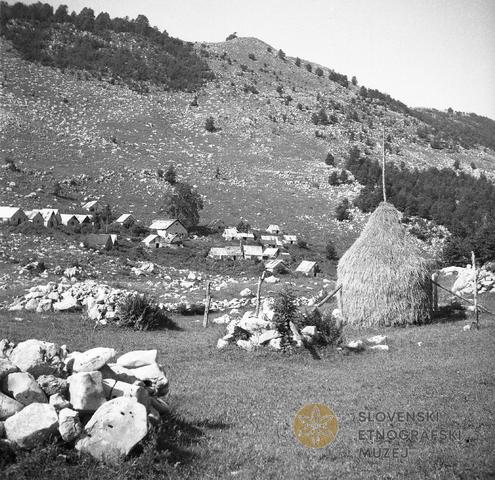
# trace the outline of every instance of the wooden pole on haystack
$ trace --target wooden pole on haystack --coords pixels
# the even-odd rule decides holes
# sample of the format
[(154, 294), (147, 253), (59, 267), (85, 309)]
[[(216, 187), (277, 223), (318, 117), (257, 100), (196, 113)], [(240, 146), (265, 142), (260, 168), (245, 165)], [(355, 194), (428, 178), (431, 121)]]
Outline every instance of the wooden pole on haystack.
[(256, 300), (256, 305), (255, 316), (258, 317), (260, 309), (260, 304), (261, 292), (262, 282), (264, 281), (265, 277), (266, 271), (263, 271), (262, 275), (259, 277), (257, 289)]
[(385, 139), (384, 132), (385, 134), (385, 129), (383, 126), (382, 133), (382, 181), (383, 197), (383, 201), (385, 202), (387, 201), (386, 196), (386, 192), (385, 173), (385, 145), (384, 143)]
[(478, 298), (478, 271), (476, 267), (476, 261), (474, 251), (471, 252), (472, 262), (472, 267), (474, 271), (474, 275), (473, 282), (474, 280), (473, 291), (473, 299), (475, 316), (476, 328), (479, 329), (479, 321)]
[(211, 302), (210, 287), (210, 281), (207, 281), (206, 284), (205, 308), (204, 313), (203, 326), (205, 329), (208, 325), (209, 319), (208, 320), (210, 306)]

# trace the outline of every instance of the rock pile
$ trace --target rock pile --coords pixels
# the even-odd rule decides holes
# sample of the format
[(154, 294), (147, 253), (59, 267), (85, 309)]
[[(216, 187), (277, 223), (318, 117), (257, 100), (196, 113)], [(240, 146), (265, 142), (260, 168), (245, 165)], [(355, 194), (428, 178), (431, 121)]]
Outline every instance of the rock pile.
[[(213, 322), (227, 325), (227, 334), (218, 340), (217, 345), (217, 349), (222, 349), (231, 344), (235, 344), (239, 347), (249, 351), (262, 346), (268, 346), (276, 350), (281, 350), (283, 346), (282, 344), (284, 340), (282, 334), (277, 330), (275, 322), (276, 313), (273, 308), (274, 298), (267, 298), (262, 302), (259, 315), (257, 317), (253, 311), (248, 311), (241, 317), (239, 312), (235, 311), (217, 318)], [(317, 330), (316, 326), (305, 326), (300, 332), (291, 321), (290, 326), (291, 330), (285, 340), (297, 347), (301, 347), (305, 344), (310, 344), (315, 342), (320, 334)]]
[(120, 301), (126, 297), (135, 293), (127, 290), (113, 288), (104, 284), (99, 284), (91, 279), (81, 282), (72, 283), (66, 280), (59, 283), (51, 282), (46, 285), (42, 285), (31, 287), (27, 294), (13, 302), (9, 307), (10, 311), (30, 310), (39, 313), (54, 311), (62, 311), (67, 312), (80, 311), (86, 307), (89, 318), (101, 324), (106, 324), (107, 320), (113, 320), (117, 318), (116, 307)]
[(167, 407), (164, 398), (168, 392), (168, 381), (162, 368), (157, 362), (157, 350), (127, 352), (116, 359), (115, 349), (99, 347), (83, 352), (68, 352), (67, 347), (33, 339), (15, 345), (6, 340), (0, 340), (0, 442), (26, 449), (31, 449), (46, 442), (57, 435), (65, 442), (73, 444), (77, 450), (88, 453), (102, 461), (115, 462), (124, 457), (147, 435), (149, 423), (160, 422), (160, 413), (164, 413)]
[[(473, 294), (475, 273), (469, 264), (466, 268), (451, 266), (453, 267), (447, 267), (440, 270), (440, 275), (447, 276), (455, 275), (456, 279), (451, 289), (452, 292), (463, 295), (469, 295)], [(478, 293), (495, 292), (495, 273), (483, 268), (478, 271)]]

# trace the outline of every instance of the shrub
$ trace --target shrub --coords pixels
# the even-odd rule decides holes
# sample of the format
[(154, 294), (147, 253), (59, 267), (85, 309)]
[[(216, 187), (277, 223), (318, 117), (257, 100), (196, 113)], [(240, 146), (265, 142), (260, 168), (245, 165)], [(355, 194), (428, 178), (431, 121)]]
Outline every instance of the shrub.
[(192, 107), (197, 107), (198, 105), (198, 99), (197, 95), (195, 95), (189, 105)]
[(279, 49), (278, 54), (277, 54), (280, 59), (285, 60), (286, 56), (285, 52), (282, 51), (284, 50)]
[(308, 72), (312, 72), (312, 65), (309, 63), (308, 62), (305, 66), (305, 67)]
[(240, 67), (243, 72), (246, 72), (248, 69), (247, 65), (243, 64), (241, 64)]
[(338, 172), (335, 170), (333, 171), (332, 171), (328, 178), (328, 183), (332, 186), (336, 186), (340, 185), (340, 181)]
[(18, 167), (16, 165), (12, 157), (6, 156), (4, 162), (6, 164), (8, 169), (11, 171), (16, 172), (20, 171)]
[(472, 161), (470, 165), (473, 170), (476, 170), (477, 168), (476, 164), (473, 162)]
[(356, 76), (353, 76), (351, 80), (352, 84), (355, 86), (357, 86), (358, 82)]
[(326, 165), (333, 166), (335, 166), (335, 159), (333, 155), (329, 152), (326, 157), (325, 160)]
[(315, 71), (315, 74), (320, 77), (322, 77), (324, 73), (322, 69), (319, 67), (317, 67)]
[(328, 240), (325, 247), (325, 255), (328, 260), (336, 260), (338, 259), (338, 255), (335, 247), (332, 241)]
[(254, 54), (255, 53), (250, 53), (248, 56), (248, 58), (254, 61), (256, 60), (256, 58)]
[(210, 116), (206, 119), (205, 124), (205, 130), (211, 133), (218, 131), (214, 123), (214, 120), (212, 116)]
[(236, 32), (233, 33), (229, 35), (228, 36), (226, 39), (226, 41), (229, 41), (237, 38)]
[(127, 296), (118, 303), (117, 308), (117, 325), (126, 328), (131, 328), (135, 330), (148, 330), (166, 328), (172, 328), (176, 325), (163, 309), (161, 309), (153, 298), (145, 294), (134, 294)]
[(164, 173), (163, 169), (159, 168), (156, 170), (156, 174), (158, 178), (163, 178), (164, 174)]
[(350, 213), (349, 211), (350, 203), (347, 198), (344, 198), (340, 204), (336, 207), (335, 212), (335, 216), (338, 221), (341, 221), (350, 219)]
[(165, 181), (171, 185), (175, 185), (177, 182), (177, 174), (175, 168), (173, 164), (171, 164), (168, 168), (164, 175), (164, 177)]
[(301, 238), (298, 238), (297, 243), (297, 245), (299, 248), (306, 249), (308, 248), (307, 241)]
[(295, 61), (295, 65), (298, 67), (300, 67), (301, 63), (301, 61), (299, 57), (297, 57)]
[(284, 348), (290, 345), (290, 335), (291, 331), (290, 326), (290, 322), (296, 323), (298, 316), (298, 309), (296, 303), (296, 296), (294, 291), (290, 287), (286, 287), (279, 292), (275, 298), (274, 309), (275, 314), (274, 321), (276, 328), (282, 336), (282, 347)]
[(315, 326), (318, 333), (314, 340), (317, 345), (335, 345), (339, 344), (342, 337), (342, 323), (338, 321), (329, 313), (321, 313), (319, 309), (315, 308), (305, 310), (304, 315), (301, 315), (296, 324), (299, 330), (300, 330), (307, 326)]

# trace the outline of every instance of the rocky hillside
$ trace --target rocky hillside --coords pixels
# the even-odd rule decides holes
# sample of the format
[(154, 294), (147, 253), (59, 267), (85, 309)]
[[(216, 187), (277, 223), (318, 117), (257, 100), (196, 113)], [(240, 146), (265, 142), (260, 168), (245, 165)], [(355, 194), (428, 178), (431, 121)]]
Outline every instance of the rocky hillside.
[[(196, 52), (207, 64), (215, 77), (192, 92), (171, 90), (149, 83), (148, 94), (79, 70), (60, 69), (25, 60), (9, 39), (0, 38), (2, 70), (0, 154), (13, 160), (19, 171), (6, 168), (0, 170), (0, 203), (24, 207), (57, 205), (76, 210), (84, 198), (102, 198), (121, 212), (132, 212), (145, 221), (155, 217), (168, 184), (156, 176), (156, 170), (175, 163), (180, 179), (197, 186), (206, 201), (201, 220), (223, 218), (227, 223), (246, 218), (252, 225), (261, 226), (276, 223), (315, 242), (330, 237), (343, 246), (353, 239), (363, 220), (363, 215), (356, 210), (351, 221), (338, 222), (334, 217), (334, 208), (345, 197), (352, 200), (362, 188), (356, 181), (333, 187), (327, 181), (333, 169), (343, 167), (352, 146), (356, 146), (370, 159), (380, 159), (382, 132), (384, 128), (388, 161), (403, 163), (405, 168), (450, 167), (456, 162), (467, 173), (495, 178), (495, 152), (487, 145), (463, 145), (448, 132), (442, 133), (424, 117), (386, 96), (379, 98), (328, 68), (309, 61), (295, 59), (255, 38), (236, 38), (222, 43), (194, 45)], [(55, 181), (63, 182), (64, 198), (55, 198), (51, 192)], [(329, 152), (335, 157), (335, 167), (327, 166), (324, 161)], [(212, 116), (214, 131), (206, 131), (205, 121)]]

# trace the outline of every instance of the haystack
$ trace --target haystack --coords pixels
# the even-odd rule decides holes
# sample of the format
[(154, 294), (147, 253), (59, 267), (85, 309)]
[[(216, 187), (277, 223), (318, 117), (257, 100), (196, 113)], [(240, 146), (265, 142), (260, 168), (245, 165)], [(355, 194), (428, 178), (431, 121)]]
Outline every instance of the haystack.
[(347, 324), (357, 326), (386, 326), (425, 323), (431, 318), (431, 263), (425, 258), (415, 242), (401, 224), (399, 212), (389, 203), (382, 202), (371, 216), (360, 236), (339, 261), (338, 270), (338, 282), (342, 285), (341, 298), (342, 312)]

